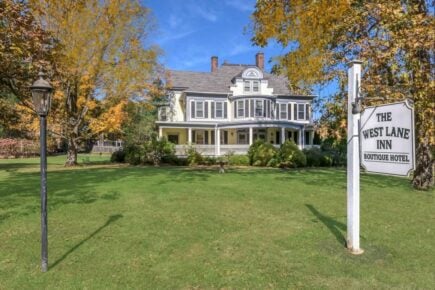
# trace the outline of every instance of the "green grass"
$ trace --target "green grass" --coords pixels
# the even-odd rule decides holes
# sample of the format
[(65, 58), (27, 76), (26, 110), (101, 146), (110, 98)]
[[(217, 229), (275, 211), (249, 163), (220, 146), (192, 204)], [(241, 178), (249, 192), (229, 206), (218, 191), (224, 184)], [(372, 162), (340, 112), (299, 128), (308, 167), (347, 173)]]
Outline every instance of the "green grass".
[(345, 171), (336, 169), (283, 170), (273, 169), (230, 169), (226, 174), (218, 174), (217, 170), (164, 167), (134, 167), (106, 164), (107, 156), (91, 156), (83, 161), (88, 165), (73, 169), (63, 167), (64, 156), (49, 158), (48, 182), (49, 198), (49, 272), (40, 273), (40, 220), (38, 159), (0, 160), (0, 289), (69, 289), (74, 288), (107, 289), (242, 288), (305, 288), (356, 289), (414, 288), (429, 289), (435, 286), (435, 211), (434, 192), (415, 192), (407, 179), (363, 174), (361, 182), (361, 245), (365, 252), (362, 256), (351, 256), (344, 248), (346, 229)]

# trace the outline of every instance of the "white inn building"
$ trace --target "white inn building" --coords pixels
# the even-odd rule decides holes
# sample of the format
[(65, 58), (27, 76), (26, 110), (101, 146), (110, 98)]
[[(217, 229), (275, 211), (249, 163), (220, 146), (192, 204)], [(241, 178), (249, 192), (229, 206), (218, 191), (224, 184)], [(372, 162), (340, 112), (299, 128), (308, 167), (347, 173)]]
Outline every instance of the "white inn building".
[(211, 57), (211, 72), (170, 71), (170, 88), (168, 92), (168, 102), (159, 108), (158, 128), (160, 137), (164, 136), (171, 142), (176, 144), (177, 155), (184, 155), (188, 145), (195, 146), (198, 151), (205, 155), (218, 156), (231, 152), (238, 154), (246, 154), (250, 145), (257, 139), (262, 139), (278, 147), (287, 139), (293, 140), (301, 149), (313, 146), (314, 133), (313, 129), (311, 104), (314, 96), (310, 95), (298, 95), (292, 94), (288, 87), (288, 83), (286, 78), (264, 72), (264, 53), (257, 53), (255, 59), (255, 65), (223, 64), (219, 67), (217, 57)]

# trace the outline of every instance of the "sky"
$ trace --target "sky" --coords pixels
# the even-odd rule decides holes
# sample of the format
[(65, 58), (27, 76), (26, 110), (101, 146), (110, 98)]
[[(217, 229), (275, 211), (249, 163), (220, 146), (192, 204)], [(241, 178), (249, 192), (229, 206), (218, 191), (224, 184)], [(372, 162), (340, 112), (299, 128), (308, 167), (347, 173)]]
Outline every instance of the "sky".
[(252, 34), (248, 28), (251, 22), (250, 16), (254, 10), (255, 0), (142, 0), (143, 4), (152, 10), (157, 26), (157, 30), (151, 37), (150, 41), (160, 46), (163, 50), (164, 54), (161, 59), (162, 63), (169, 69), (196, 71), (210, 71), (210, 56), (217, 56), (220, 64), (225, 60), (231, 63), (255, 64), (255, 53), (261, 52), (265, 53), (266, 70), (270, 70), (273, 64), (267, 63), (269, 59), (285, 52), (280, 46), (274, 43), (264, 48), (253, 46), (250, 40)]
[[(150, 36), (150, 43), (157, 44), (164, 51), (160, 61), (167, 69), (210, 72), (210, 56), (218, 56), (220, 66), (225, 61), (230, 63), (245, 64), (255, 64), (255, 54), (262, 51), (265, 56), (265, 70), (269, 72), (273, 64), (272, 59), (285, 53), (287, 51), (274, 41), (270, 42), (268, 46), (263, 48), (255, 46), (251, 43), (252, 32), (250, 28), (251, 22), (250, 18), (255, 6), (255, 0), (141, 0), (142, 4), (151, 9), (157, 29)], [(315, 88), (313, 93), (321, 97), (327, 96), (337, 91), (337, 84), (328, 84), (330, 85)]]

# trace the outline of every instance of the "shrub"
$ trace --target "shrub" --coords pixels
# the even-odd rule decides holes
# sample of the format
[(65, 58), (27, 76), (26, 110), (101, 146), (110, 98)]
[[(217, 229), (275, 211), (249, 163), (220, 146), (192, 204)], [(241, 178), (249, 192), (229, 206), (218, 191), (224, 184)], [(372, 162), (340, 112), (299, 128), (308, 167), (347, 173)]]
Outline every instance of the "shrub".
[(302, 167), (306, 166), (307, 162), (305, 155), (303, 153), (293, 141), (289, 140), (287, 140), (281, 145), (279, 150), (278, 152), (278, 156), (279, 166), (284, 168), (289, 167)]
[(228, 156), (228, 163), (229, 165), (242, 166), (246, 166), (250, 165), (250, 161), (248, 156), (246, 155), (230, 155), (232, 156)]
[(200, 164), (205, 165), (215, 165), (217, 162), (216, 158), (209, 156), (207, 156), (202, 158), (202, 162), (198, 163)]
[(139, 145), (135, 144), (126, 144), (124, 151), (125, 153), (125, 161), (132, 165), (137, 165), (141, 163), (143, 154), (143, 147)]
[(195, 165), (202, 164), (203, 160), (203, 157), (200, 152), (197, 151), (193, 146), (189, 146), (186, 151), (187, 158), (187, 162), (189, 166)]
[(315, 147), (308, 149), (304, 149), (303, 152), (305, 154), (307, 162), (307, 166), (312, 167), (317, 167), (322, 166), (322, 160), (324, 156), (322, 152), (319, 148), (313, 148)]
[(125, 159), (126, 155), (124, 150), (122, 149), (117, 151), (116, 151), (112, 153), (110, 161), (113, 163), (121, 163), (125, 162)]
[(275, 147), (271, 144), (265, 142), (261, 140), (257, 140), (257, 141), (253, 143), (250, 147), (248, 151), (249, 160), (251, 165), (258, 166), (267, 166), (271, 159), (273, 159), (276, 155), (277, 151)]
[(153, 135), (149, 140), (145, 142), (144, 146), (144, 162), (150, 163), (156, 166), (160, 165), (163, 157), (169, 159), (175, 156), (175, 145), (170, 142), (169, 143), (165, 137), (158, 139), (156, 135)]

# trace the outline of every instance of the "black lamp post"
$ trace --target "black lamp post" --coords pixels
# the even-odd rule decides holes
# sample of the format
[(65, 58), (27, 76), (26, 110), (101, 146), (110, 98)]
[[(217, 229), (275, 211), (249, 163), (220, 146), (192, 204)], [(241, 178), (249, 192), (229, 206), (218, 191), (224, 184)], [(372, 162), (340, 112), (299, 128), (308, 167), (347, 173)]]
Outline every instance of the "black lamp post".
[(46, 144), (46, 117), (50, 108), (53, 89), (49, 82), (44, 79), (45, 74), (41, 72), (38, 74), (39, 78), (31, 87), (32, 94), (32, 98), (36, 113), (40, 116), (40, 163), (41, 185), (40, 191), (41, 195), (41, 264), (42, 272), (46, 272), (48, 268), (48, 254), (47, 221), (47, 171)]

